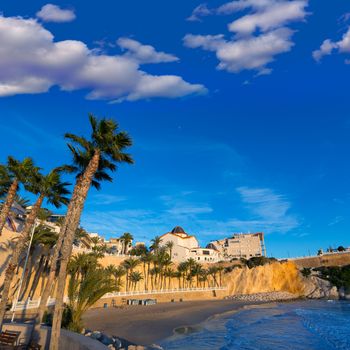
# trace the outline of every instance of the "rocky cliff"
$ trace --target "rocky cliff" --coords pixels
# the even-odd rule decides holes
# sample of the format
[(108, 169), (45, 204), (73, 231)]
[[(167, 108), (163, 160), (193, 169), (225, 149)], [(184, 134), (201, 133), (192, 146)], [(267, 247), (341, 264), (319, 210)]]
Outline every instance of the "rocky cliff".
[(296, 297), (319, 298), (338, 298), (342, 296), (340, 291), (329, 282), (316, 276), (303, 277), (298, 268), (293, 262), (286, 262), (284, 263), (277, 262), (249, 269), (248, 267), (236, 268), (229, 273), (225, 274), (225, 283), (228, 287), (228, 294), (233, 295), (252, 294), (278, 292), (292, 293)]
[(250, 269), (248, 267), (236, 268), (231, 272), (225, 275), (225, 283), (228, 287), (228, 291), (230, 295), (243, 294), (266, 293), (267, 292), (281, 291), (288, 292), (300, 296), (304, 295), (304, 283), (301, 275), (295, 264), (290, 262), (282, 263), (276, 262), (274, 263), (268, 264)]

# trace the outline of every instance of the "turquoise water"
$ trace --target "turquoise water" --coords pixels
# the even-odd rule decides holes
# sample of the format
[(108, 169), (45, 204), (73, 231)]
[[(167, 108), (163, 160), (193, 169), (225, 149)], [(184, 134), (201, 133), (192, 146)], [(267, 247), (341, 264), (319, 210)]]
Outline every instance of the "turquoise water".
[(159, 344), (166, 350), (181, 349), (211, 350), (215, 349), (226, 350), (317, 350), (350, 349), (350, 302), (305, 301), (292, 303), (268, 305), (257, 308), (243, 310), (234, 314), (227, 314), (212, 319), (195, 328), (193, 333), (182, 335), (175, 335)]

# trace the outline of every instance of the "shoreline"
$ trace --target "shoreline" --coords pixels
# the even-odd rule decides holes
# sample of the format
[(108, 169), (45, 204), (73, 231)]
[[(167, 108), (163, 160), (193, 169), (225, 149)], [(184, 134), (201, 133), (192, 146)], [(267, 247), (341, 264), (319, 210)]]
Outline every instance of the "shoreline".
[(86, 327), (95, 331), (100, 331), (110, 336), (115, 336), (128, 342), (132, 345), (152, 346), (159, 343), (172, 336), (180, 333), (185, 334), (189, 331), (199, 329), (200, 325), (213, 319), (230, 315), (251, 307), (260, 307), (263, 305), (271, 305), (282, 302), (292, 302), (292, 300), (254, 301), (220, 300), (203, 300), (201, 301), (188, 301), (173, 303), (163, 303), (147, 306), (132, 306), (122, 309), (117, 308), (89, 310), (84, 317), (83, 320)]

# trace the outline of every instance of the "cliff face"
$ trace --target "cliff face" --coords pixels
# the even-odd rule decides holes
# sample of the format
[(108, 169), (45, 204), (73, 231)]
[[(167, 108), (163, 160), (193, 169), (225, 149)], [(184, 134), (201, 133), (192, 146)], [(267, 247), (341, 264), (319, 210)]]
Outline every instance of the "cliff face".
[(228, 287), (228, 295), (263, 293), (267, 292), (282, 291), (291, 293), (300, 296), (304, 295), (305, 284), (304, 284), (303, 279), (295, 264), (291, 262), (283, 263), (276, 262), (274, 263), (256, 267), (251, 269), (247, 268), (237, 268), (224, 276), (225, 283)]

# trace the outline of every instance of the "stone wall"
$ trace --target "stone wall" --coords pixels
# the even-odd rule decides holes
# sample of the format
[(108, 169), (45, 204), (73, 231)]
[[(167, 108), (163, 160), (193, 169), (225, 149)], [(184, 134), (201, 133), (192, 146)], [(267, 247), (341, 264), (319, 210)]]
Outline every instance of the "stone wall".
[(301, 259), (289, 260), (294, 262), (299, 268), (306, 268), (326, 266), (339, 266), (350, 265), (350, 252), (348, 253), (340, 253), (324, 254), (320, 256), (314, 257), (308, 257)]

